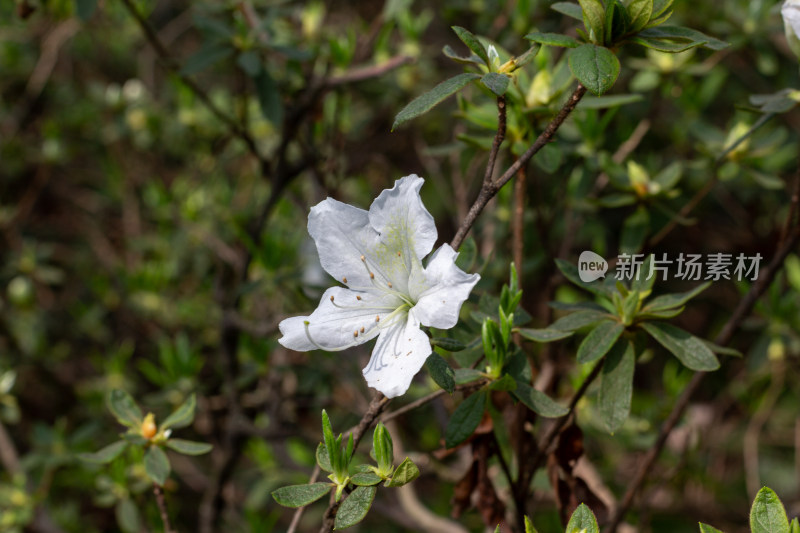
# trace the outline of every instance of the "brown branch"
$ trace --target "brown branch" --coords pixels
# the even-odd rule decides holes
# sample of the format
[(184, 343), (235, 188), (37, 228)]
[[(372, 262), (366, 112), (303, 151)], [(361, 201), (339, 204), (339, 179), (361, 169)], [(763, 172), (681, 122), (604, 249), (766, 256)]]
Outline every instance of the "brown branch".
[(175, 530), (172, 528), (167, 510), (166, 503), (162, 488), (156, 483), (154, 483), (153, 493), (154, 493), (163, 525), (165, 533), (175, 533)]
[[(633, 499), (638, 492), (663, 448), (669, 435), (682, 416), (691, 398), (699, 390), (706, 373), (697, 371), (678, 399), (669, 415), (660, 428), (657, 439), (643, 459), (631, 481), (623, 498), (611, 519), (606, 532), (614, 533), (632, 504)], [(781, 244), (771, 262), (754, 283), (715, 339), (714, 343), (722, 346), (727, 345), (740, 325), (749, 314), (757, 301), (766, 290), (781, 268), (786, 257), (793, 249), (800, 239), (800, 227), (795, 225), (787, 239)], [(795, 212), (800, 198), (794, 196), (791, 201), (795, 206), (789, 213)], [(800, 169), (798, 169), (798, 179), (800, 179)]]
[(325, 83), (326, 87), (331, 88), (343, 85), (367, 80), (379, 77), (403, 65), (413, 62), (414, 58), (409, 56), (399, 55), (391, 58), (383, 63), (353, 68), (339, 75), (329, 77)]
[(575, 90), (561, 109), (535, 141), (517, 161), (508, 168), (502, 176), (495, 180), (485, 179), (477, 198), (473, 204), (451, 242), (451, 247), (457, 251), (469, 231), (486, 205), (508, 181), (514, 177), (521, 167), (525, 164), (548, 143), (552, 140), (557, 131), (585, 94), (587, 89), (579, 83)]

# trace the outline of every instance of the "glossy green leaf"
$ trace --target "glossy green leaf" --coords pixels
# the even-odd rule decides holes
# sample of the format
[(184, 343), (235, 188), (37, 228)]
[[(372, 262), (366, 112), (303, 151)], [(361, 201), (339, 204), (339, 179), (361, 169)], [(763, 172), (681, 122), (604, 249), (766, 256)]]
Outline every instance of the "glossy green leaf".
[(711, 282), (706, 282), (689, 291), (682, 293), (669, 294), (656, 297), (649, 301), (642, 309), (643, 312), (650, 312), (666, 310), (684, 306), (686, 303), (711, 286)]
[(550, 6), (553, 10), (577, 20), (582, 22), (583, 18), (581, 6), (573, 2), (556, 2)]
[(706, 43), (702, 42), (696, 42), (686, 41), (680, 42), (643, 36), (640, 34), (630, 38), (631, 42), (635, 43), (650, 49), (668, 53), (677, 53), (702, 46)]
[(752, 505), (750, 513), (750, 525), (752, 533), (790, 533), (790, 525), (783, 504), (775, 492), (769, 488), (763, 487), (758, 493)]
[(427, 358), (425, 365), (426, 368), (437, 385), (452, 395), (455, 389), (454, 371), (441, 355), (434, 352)]
[(445, 435), (446, 448), (453, 448), (471, 436), (481, 421), (485, 408), (487, 395), (485, 391), (478, 391), (462, 401), (453, 413), (446, 428)]
[(119, 423), (127, 427), (138, 429), (140, 427), (143, 417), (142, 412), (134, 400), (126, 391), (120, 390), (113, 390), (109, 395), (107, 402), (109, 410)]
[(531, 521), (529, 517), (527, 515), (524, 517), (524, 521), (525, 533), (538, 533), (538, 532)]
[(610, 350), (603, 364), (600, 387), (598, 398), (598, 409), (608, 430), (612, 434), (621, 427), (629, 415), (631, 406), (635, 365), (635, 353), (632, 343), (621, 339)]
[(460, 368), (455, 370), (454, 377), (456, 384), (461, 385), (479, 380), (485, 378), (484, 374), (480, 371), (476, 369), (466, 368)]
[(447, 57), (457, 62), (462, 64), (473, 65), (482, 65), (483, 63), (479, 57), (472, 53), (469, 57), (459, 56), (449, 45), (445, 45), (442, 50), (443, 54)]
[(569, 411), (569, 409), (556, 402), (543, 392), (535, 389), (528, 384), (523, 382), (517, 382), (517, 388), (511, 394), (530, 409), (541, 416), (549, 418), (556, 418), (566, 415)]
[(571, 336), (575, 332), (571, 331), (561, 330), (551, 328), (539, 329), (521, 328), (516, 330), (522, 337), (536, 342), (545, 343), (557, 341)]
[(605, 321), (598, 324), (584, 339), (579, 346), (577, 354), (577, 359), (579, 363), (584, 364), (598, 360), (606, 354), (621, 336), (625, 328), (620, 322), (614, 321)]
[(360, 486), (355, 489), (341, 504), (336, 514), (334, 522), (334, 528), (338, 530), (353, 526), (362, 520), (368, 512), (373, 502), (377, 489), (375, 486)]
[(548, 329), (569, 332), (573, 332), (578, 329), (611, 319), (611, 316), (605, 312), (589, 310), (573, 312), (572, 313), (560, 318), (550, 325)]
[(333, 470), (327, 448), (324, 443), (319, 443), (316, 451), (315, 456), (317, 464), (323, 471), (331, 473)]
[(684, 27), (660, 25), (660, 26), (642, 30), (639, 34), (640, 37), (646, 38), (696, 43), (712, 50), (722, 50), (730, 45), (725, 42), (711, 37), (693, 29)]
[(170, 471), (170, 464), (166, 454), (161, 447), (154, 445), (149, 448), (144, 457), (144, 463), (145, 471), (148, 476), (155, 483), (162, 487), (165, 483)]
[(452, 26), (453, 30), (462, 42), (486, 64), (486, 66), (490, 66), (490, 62), (487, 51), (483, 44), (479, 41), (477, 37), (468, 30), (459, 26)]
[(385, 487), (397, 487), (402, 486), (416, 479), (421, 474), (418, 468), (407, 456), (400, 465), (395, 470), (392, 476), (392, 478), (385, 483)]
[(593, 94), (600, 95), (608, 91), (615, 83), (620, 71), (620, 63), (616, 56), (606, 48), (590, 44), (584, 44), (572, 51), (569, 57), (569, 67), (574, 76)]
[(800, 533), (800, 520), (796, 517), (791, 521), (790, 526), (790, 533)]
[(171, 438), (166, 441), (166, 446), (179, 453), (186, 455), (201, 455), (209, 452), (214, 448), (211, 444), (180, 439)]
[(566, 35), (555, 33), (551, 33), (531, 32), (523, 37), (527, 40), (545, 45), (561, 47), (574, 48), (578, 47), (582, 43), (571, 37)]
[(439, 347), (446, 351), (451, 352), (458, 352), (464, 350), (467, 346), (460, 341), (451, 338), (437, 337), (430, 340), (431, 345), (434, 346)]
[(681, 329), (664, 322), (644, 322), (640, 326), (660, 344), (678, 358), (688, 368), (698, 371), (710, 371), (718, 369), (720, 365), (714, 353), (698, 338)]
[(481, 78), (480, 74), (464, 73), (453, 77), (439, 84), (429, 91), (421, 95), (412, 101), (398, 113), (392, 127), (392, 131), (405, 122), (421, 115), (429, 111), (435, 106), (474, 80)]
[(723, 533), (722, 531), (715, 528), (709, 525), (703, 523), (699, 523), (700, 532), (703, 533)]
[(672, 5), (674, 0), (654, 0), (652, 9), (651, 20), (656, 19), (664, 14)]
[(653, 11), (654, 0), (631, 0), (627, 5), (627, 11), (631, 21), (631, 26), (628, 31), (637, 32), (643, 29), (651, 19)]
[(596, 43), (602, 45), (604, 37), (605, 8), (600, 0), (578, 0), (582, 10), (582, 19), (588, 35)]
[(105, 464), (114, 460), (125, 450), (129, 443), (123, 439), (106, 446), (97, 452), (91, 453), (82, 453), (77, 456), (80, 460), (92, 463)]
[(599, 533), (600, 530), (595, 517), (591, 510), (585, 504), (581, 503), (573, 513), (569, 521), (566, 529), (566, 533)]
[(289, 486), (279, 488), (271, 493), (274, 500), (280, 505), (293, 508), (305, 506), (318, 500), (329, 493), (333, 484), (324, 482), (319, 482), (315, 483)]
[(505, 74), (491, 72), (486, 74), (481, 78), (481, 82), (497, 96), (503, 96), (507, 90), (511, 78)]
[(196, 402), (195, 394), (191, 394), (182, 405), (177, 408), (174, 412), (167, 417), (161, 425), (160, 429), (165, 430), (171, 428), (180, 428), (188, 426), (193, 422), (195, 414)]
[(350, 480), (354, 485), (361, 486), (371, 486), (376, 485), (382, 481), (383, 481), (381, 477), (372, 472), (361, 472), (363, 473), (358, 473), (351, 476)]

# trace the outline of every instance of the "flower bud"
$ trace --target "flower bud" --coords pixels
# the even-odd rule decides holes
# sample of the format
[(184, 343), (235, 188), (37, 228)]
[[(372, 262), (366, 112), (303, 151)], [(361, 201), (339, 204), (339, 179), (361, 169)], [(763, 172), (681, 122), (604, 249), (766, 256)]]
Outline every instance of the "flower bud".
[(781, 12), (784, 22), (785, 32), (789, 46), (794, 53), (800, 58), (800, 0), (785, 0), (782, 7)]
[(157, 427), (155, 422), (155, 418), (153, 413), (148, 413), (145, 417), (142, 423), (141, 429), (141, 433), (144, 438), (150, 440), (156, 435), (157, 431)]

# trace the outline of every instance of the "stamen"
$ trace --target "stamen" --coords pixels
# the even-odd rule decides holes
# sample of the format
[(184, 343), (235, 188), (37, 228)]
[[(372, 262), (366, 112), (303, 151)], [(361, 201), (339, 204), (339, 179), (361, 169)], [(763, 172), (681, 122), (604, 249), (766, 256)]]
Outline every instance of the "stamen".
[(330, 297), (330, 301), (333, 302), (334, 302), (334, 297), (332, 294)]
[(391, 289), (393, 287), (391, 282), (387, 282), (388, 287)]
[(347, 278), (345, 277), (342, 278), (343, 283), (347, 284)]
[(362, 326), (360, 330), (361, 333), (363, 334), (365, 331), (365, 327)]
[(397, 254), (398, 257), (401, 257), (401, 252), (398, 251)]
[(370, 279), (374, 279), (375, 278), (374, 273), (370, 272), (369, 271)]
[(380, 316), (376, 316), (375, 321), (376, 323), (380, 321)]
[(356, 338), (358, 337), (358, 331), (355, 331), (353, 335), (355, 339)]
[(358, 296), (357, 294), (356, 299), (360, 301), (361, 300), (362, 300), (361, 296)]

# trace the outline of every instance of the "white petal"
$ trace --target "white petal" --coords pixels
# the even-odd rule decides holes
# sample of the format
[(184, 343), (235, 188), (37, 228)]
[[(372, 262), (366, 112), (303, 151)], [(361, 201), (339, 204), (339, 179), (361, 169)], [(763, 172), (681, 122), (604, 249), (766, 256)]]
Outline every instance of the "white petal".
[(309, 316), (292, 317), (282, 321), (278, 326), (283, 336), (279, 340), (280, 344), (295, 351), (307, 351), (317, 349), (324, 349), (334, 351), (364, 343), (378, 335), (380, 323), (376, 318), (383, 319), (401, 304), (400, 300), (390, 295), (354, 291), (340, 287), (332, 287), (325, 292), (317, 309)]
[(378, 233), (370, 227), (368, 213), (364, 210), (329, 198), (312, 207), (308, 220), (308, 230), (316, 245), (322, 266), (334, 278), (351, 286), (367, 286), (371, 284), (367, 268), (361, 260), (360, 256), (372, 257), (372, 252), (378, 244)]
[(414, 376), (421, 368), (432, 351), (428, 337), (419, 327), (419, 322), (412, 311), (406, 317), (402, 317), (391, 327), (382, 331), (378, 339), (370, 360), (363, 372), (369, 386), (378, 390), (388, 397), (392, 398), (403, 394), (407, 391)]
[(782, 16), (787, 27), (791, 27), (797, 37), (800, 37), (800, 3), (796, 0), (786, 0), (783, 5), (781, 11)]
[(398, 253), (419, 260), (430, 252), (437, 238), (437, 230), (432, 216), (422, 203), (419, 191), (425, 180), (413, 174), (397, 180), (394, 187), (383, 191), (370, 206), (369, 217), (372, 227), (381, 234), (380, 241), (390, 256)]
[(412, 290), (412, 295), (417, 301), (414, 312), (422, 324), (440, 329), (450, 329), (457, 323), (461, 306), (468, 297), (472, 289), (481, 277), (477, 274), (467, 274), (455, 265), (455, 260), (458, 255), (448, 244), (443, 244), (432, 256), (424, 273), (427, 289), (416, 297)]

